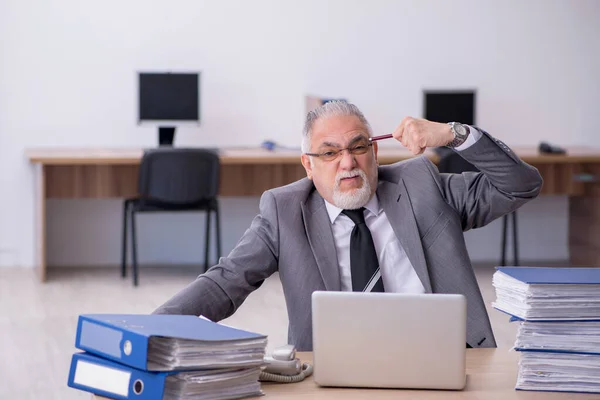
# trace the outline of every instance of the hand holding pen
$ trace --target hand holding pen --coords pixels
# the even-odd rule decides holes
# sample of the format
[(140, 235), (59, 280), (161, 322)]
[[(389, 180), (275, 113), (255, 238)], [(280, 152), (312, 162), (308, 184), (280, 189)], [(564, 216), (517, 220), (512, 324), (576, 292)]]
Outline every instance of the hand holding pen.
[(388, 134), (377, 136), (370, 138), (371, 142), (393, 137), (408, 149), (415, 155), (422, 154), (427, 147), (434, 147), (445, 146), (455, 138), (449, 125), (447, 124), (435, 122), (424, 119), (419, 119), (406, 116), (392, 134)]

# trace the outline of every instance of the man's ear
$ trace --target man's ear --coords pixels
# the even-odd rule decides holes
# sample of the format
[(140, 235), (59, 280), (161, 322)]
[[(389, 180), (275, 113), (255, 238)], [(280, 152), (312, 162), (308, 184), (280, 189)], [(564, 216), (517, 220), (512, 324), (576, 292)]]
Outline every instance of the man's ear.
[(306, 155), (307, 154), (302, 154), (301, 156), (301, 160), (302, 164), (306, 171), (308, 179), (312, 180), (312, 167), (311, 163), (310, 156)]
[(378, 158), (378, 144), (375, 140), (372, 145), (373, 147), (375, 161), (377, 165), (379, 165)]

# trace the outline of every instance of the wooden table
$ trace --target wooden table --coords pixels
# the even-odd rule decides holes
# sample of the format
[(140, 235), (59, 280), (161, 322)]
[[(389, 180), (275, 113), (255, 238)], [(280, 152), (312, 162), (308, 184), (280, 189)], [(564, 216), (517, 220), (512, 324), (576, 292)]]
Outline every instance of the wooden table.
[[(363, 399), (373, 400), (382, 399), (456, 399), (499, 400), (522, 399), (541, 399), (545, 400), (562, 399), (600, 399), (600, 394), (585, 394), (537, 392), (531, 391), (518, 391), (514, 389), (518, 370), (518, 353), (505, 349), (467, 349), (467, 383), (465, 389), (461, 391), (441, 390), (372, 389), (336, 388), (323, 388), (316, 385), (311, 376), (302, 382), (291, 384), (262, 383), (262, 388), (267, 398), (305, 399), (338, 399), (342, 400)], [(312, 353), (297, 353), (304, 362), (312, 362)], [(100, 396), (91, 396), (94, 400), (106, 399)]]
[[(37, 255), (36, 262), (41, 282), (46, 281), (46, 198), (119, 198), (135, 196), (137, 191), (137, 179), (140, 161), (143, 154), (143, 149), (31, 149), (26, 152), (27, 159), (35, 166), (37, 187), (36, 218)], [(569, 245), (572, 265), (600, 265), (600, 163), (600, 149), (578, 148), (568, 148), (568, 155), (541, 155), (533, 148), (513, 148), (515, 152), (525, 161), (538, 168), (544, 179), (542, 195), (570, 195), (569, 218)], [(298, 151), (269, 151), (261, 149), (223, 149), (220, 155), (222, 165), (220, 191), (220, 196), (258, 196), (268, 189), (290, 183), (305, 176)], [(406, 149), (381, 147), (379, 153), (379, 164), (390, 164), (413, 156)], [(430, 151), (425, 154), (436, 163), (437, 157)]]

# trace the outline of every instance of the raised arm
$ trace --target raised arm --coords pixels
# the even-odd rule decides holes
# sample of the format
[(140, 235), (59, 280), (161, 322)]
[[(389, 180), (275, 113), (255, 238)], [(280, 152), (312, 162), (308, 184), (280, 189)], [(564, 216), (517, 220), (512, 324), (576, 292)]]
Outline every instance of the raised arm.
[(394, 137), (415, 154), (422, 154), (426, 147), (455, 146), (455, 151), (466, 160), (478, 168), (480, 172), (465, 172), (461, 174), (440, 174), (435, 166), (426, 157), (421, 158), (432, 174), (446, 202), (460, 214), (463, 230), (481, 227), (495, 219), (515, 210), (539, 194), (543, 181), (537, 169), (525, 163), (505, 144), (482, 130), (471, 127), (475, 131), (461, 138), (451, 125), (420, 119), (405, 117), (393, 133)]
[(519, 159), (517, 155), (502, 142), (479, 129), (481, 134), (478, 140), (466, 149), (457, 151), (464, 159), (478, 168), (481, 172), (464, 172), (460, 174), (440, 174), (430, 161), (425, 161), (434, 177), (445, 200), (450, 205), (460, 214), (463, 231), (484, 226), (493, 220), (513, 211), (539, 195), (543, 181), (537, 169)]

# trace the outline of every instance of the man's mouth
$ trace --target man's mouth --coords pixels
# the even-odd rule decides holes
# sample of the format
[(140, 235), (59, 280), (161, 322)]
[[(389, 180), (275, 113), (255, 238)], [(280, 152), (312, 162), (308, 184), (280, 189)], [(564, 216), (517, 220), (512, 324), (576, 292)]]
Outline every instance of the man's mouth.
[(359, 184), (362, 180), (360, 175), (353, 175), (355, 176), (345, 177), (344, 177), (339, 180), (339, 184), (342, 185), (347, 186), (345, 185), (350, 185), (354, 186)]

